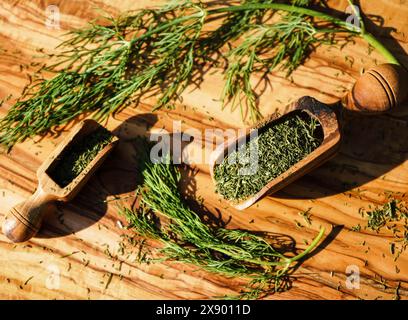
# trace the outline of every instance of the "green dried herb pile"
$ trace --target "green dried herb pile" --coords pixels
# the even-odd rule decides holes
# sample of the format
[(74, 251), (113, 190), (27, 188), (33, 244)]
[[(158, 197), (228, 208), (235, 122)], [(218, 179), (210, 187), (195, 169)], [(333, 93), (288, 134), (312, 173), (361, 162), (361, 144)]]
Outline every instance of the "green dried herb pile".
[(234, 151), (225, 157), (221, 163), (215, 166), (214, 171), (214, 178), (216, 182), (216, 190), (225, 198), (229, 200), (243, 200), (255, 194), (259, 191), (269, 182), (280, 175), (309, 154), (321, 144), (323, 137), (322, 129), (318, 121), (310, 116), (305, 112), (287, 114), (281, 121), (273, 122), (272, 124), (260, 129), (257, 137), (240, 146)]
[(266, 294), (287, 289), (287, 280), (296, 264), (316, 247), (324, 233), (324, 227), (320, 230), (319, 234), (305, 251), (297, 255), (282, 245), (273, 244), (262, 237), (248, 231), (228, 229), (223, 227), (214, 227), (207, 224), (185, 203), (178, 189), (178, 185), (181, 176), (179, 170), (173, 165), (169, 163), (162, 163), (154, 164), (147, 162), (143, 171), (144, 185), (139, 191), (140, 199), (139, 207), (133, 209), (125, 208), (120, 211), (129, 221), (128, 228), (140, 235), (147, 238), (156, 240), (160, 243), (159, 256), (155, 261), (170, 261), (188, 263), (214, 273), (230, 277), (237, 277), (249, 280), (237, 298), (257, 298)]
[(53, 180), (61, 187), (64, 187), (71, 183), (88, 165), (98, 154), (106, 146), (112, 141), (113, 136), (109, 131), (102, 127), (100, 127), (91, 133), (83, 137), (81, 141), (74, 143), (64, 150), (61, 156), (56, 160), (57, 162), (48, 173)]

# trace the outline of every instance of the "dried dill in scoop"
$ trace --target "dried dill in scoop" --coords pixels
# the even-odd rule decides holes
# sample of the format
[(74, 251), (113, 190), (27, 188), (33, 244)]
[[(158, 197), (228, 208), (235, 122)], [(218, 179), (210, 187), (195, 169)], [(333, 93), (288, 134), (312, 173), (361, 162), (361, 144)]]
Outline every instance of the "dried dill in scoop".
[[(319, 122), (303, 111), (297, 111), (289, 114), (276, 121), (258, 130), (258, 136), (246, 143), (240, 146), (224, 158), (221, 164), (216, 165), (214, 169), (214, 176), (216, 183), (216, 190), (225, 198), (229, 200), (243, 200), (257, 193), (269, 182), (280, 175), (309, 154), (319, 146), (323, 139), (323, 132)], [(244, 170), (247, 169), (247, 174)]]
[[(149, 161), (139, 160), (138, 164), (142, 166), (143, 185), (138, 189), (138, 205), (131, 208), (124, 208), (119, 212), (125, 216), (129, 223), (127, 227), (143, 237), (157, 242), (158, 247), (152, 245), (152, 250), (155, 255), (149, 258), (148, 262), (157, 262), (170, 261), (190, 264), (212, 273), (246, 281), (245, 285), (240, 285), (240, 292), (238, 296), (223, 297), (226, 298), (255, 299), (276, 292), (284, 291), (289, 288), (291, 275), (307, 255), (318, 245), (324, 234), (324, 227), (309, 246), (303, 252), (298, 252), (280, 236), (276, 235), (261, 236), (246, 230), (226, 228), (212, 225), (199, 213), (195, 211), (188, 205), (179, 189), (179, 185), (182, 178), (181, 172), (173, 163), (160, 163), (154, 164)], [(143, 149), (138, 147), (139, 156), (143, 155)], [(147, 158), (150, 152), (145, 152)]]
[(68, 147), (57, 160), (57, 164), (48, 172), (51, 178), (61, 187), (65, 187), (77, 177), (99, 153), (100, 151), (112, 141), (113, 136), (109, 131), (102, 127), (101, 127), (82, 138), (82, 140)]

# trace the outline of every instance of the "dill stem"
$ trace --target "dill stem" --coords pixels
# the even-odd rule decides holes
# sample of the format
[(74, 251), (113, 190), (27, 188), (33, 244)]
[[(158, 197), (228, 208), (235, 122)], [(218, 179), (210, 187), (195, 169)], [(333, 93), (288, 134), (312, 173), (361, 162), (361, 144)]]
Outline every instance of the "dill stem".
[(365, 40), (382, 54), (385, 59), (390, 63), (400, 65), (400, 64), (396, 57), (376, 38), (364, 28), (358, 29), (353, 25), (342, 20), (325, 13), (311, 9), (284, 4), (274, 3), (269, 4), (252, 4), (224, 7), (210, 10), (206, 13), (209, 15), (230, 12), (236, 12), (250, 10), (258, 10), (267, 9), (278, 10), (302, 14), (322, 19), (333, 23), (348, 30), (351, 33), (358, 35)]
[[(326, 228), (322, 227), (317, 237), (313, 241), (303, 252), (296, 256), (292, 258), (288, 258), (282, 255), (277, 252), (276, 256), (279, 256), (285, 260), (281, 262), (275, 262), (263, 261), (259, 259), (255, 259), (247, 258), (240, 256), (238, 257), (240, 260), (264, 266), (273, 266), (286, 265), (288, 268), (291, 263), (299, 260), (304, 257), (312, 251), (320, 241), (324, 234)], [(227, 250), (223, 250), (222, 248), (216, 247), (210, 247), (209, 248), (214, 250), (225, 254), (233, 258), (237, 259), (237, 257)]]
[(274, 3), (268, 4), (250, 4), (233, 6), (225, 7), (214, 9), (207, 11), (208, 15), (229, 12), (234, 12), (252, 10), (258, 10), (267, 9), (278, 10), (302, 14), (319, 18), (335, 23), (335, 24), (345, 28), (352, 32), (356, 32), (354, 26), (352, 27), (346, 22), (342, 20), (325, 13), (311, 9), (284, 4)]
[(155, 34), (165, 30), (172, 26), (176, 25), (189, 20), (198, 18), (202, 18), (204, 14), (203, 11), (198, 12), (187, 16), (183, 16), (179, 18), (176, 18), (167, 23), (166, 23), (146, 32), (138, 37), (132, 39), (130, 42), (129, 46), (135, 42), (145, 40), (143, 39), (148, 38)]
[(317, 245), (320, 241), (324, 234), (326, 228), (322, 227), (318, 235), (309, 246), (309, 247), (304, 250), (303, 252), (296, 256), (290, 259), (288, 259), (290, 264), (291, 262), (297, 261), (304, 257), (312, 251)]
[[(222, 248), (209, 246), (211, 247), (208, 247), (213, 250), (217, 251), (231, 257), (232, 258), (238, 260), (244, 261), (255, 264), (263, 266), (275, 266), (286, 265), (288, 261), (279, 262), (275, 262), (265, 261), (258, 259), (246, 258), (242, 256), (238, 256), (233, 254), (227, 250), (223, 250)], [(284, 255), (280, 254), (277, 252), (275, 256), (280, 258), (287, 259)]]
[(366, 40), (369, 44), (378, 50), (383, 56), (383, 57), (387, 59), (389, 63), (393, 64), (400, 65), (400, 63), (394, 55), (372, 34), (366, 31), (365, 32), (360, 34), (362, 38)]

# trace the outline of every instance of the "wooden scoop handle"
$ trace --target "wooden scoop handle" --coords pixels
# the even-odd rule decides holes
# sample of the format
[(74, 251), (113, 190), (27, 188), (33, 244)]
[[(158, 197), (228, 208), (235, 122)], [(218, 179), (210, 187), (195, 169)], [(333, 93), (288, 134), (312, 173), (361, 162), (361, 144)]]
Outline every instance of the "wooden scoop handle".
[(381, 64), (369, 70), (358, 79), (350, 92), (342, 99), (342, 103), (345, 108), (352, 111), (372, 114), (385, 113), (397, 108), (402, 104), (408, 101), (408, 72), (403, 66), (392, 64)]
[(12, 208), (7, 215), (3, 225), (3, 233), (13, 242), (23, 242), (28, 240), (36, 234), (40, 228), (44, 217), (55, 209), (54, 202), (56, 200), (54, 196), (49, 195), (43, 192), (41, 188), (38, 188), (36, 192), (28, 199)]

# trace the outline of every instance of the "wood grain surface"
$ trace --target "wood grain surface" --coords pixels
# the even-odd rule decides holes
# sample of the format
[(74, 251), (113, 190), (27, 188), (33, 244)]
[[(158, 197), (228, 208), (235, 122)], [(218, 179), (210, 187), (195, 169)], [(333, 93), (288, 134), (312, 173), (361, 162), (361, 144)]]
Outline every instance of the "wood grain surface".
[[(221, 109), (218, 99), (222, 88), (222, 73), (206, 74), (199, 89), (191, 87), (183, 97), (183, 103), (174, 110), (151, 113), (152, 101), (147, 100), (133, 108), (128, 108), (104, 124), (122, 139), (119, 146), (82, 191), (71, 203), (59, 206), (57, 214), (46, 221), (39, 235), (27, 243), (13, 244), (0, 234), (0, 299), (205, 299), (236, 292), (243, 279), (229, 279), (198, 270), (192, 266), (176, 263), (140, 264), (136, 261), (137, 249), (124, 242), (124, 235), (132, 234), (122, 228), (126, 223), (118, 213), (117, 202), (109, 200), (131, 194), (137, 184), (134, 156), (137, 150), (131, 140), (138, 135), (144, 135), (164, 128), (170, 132), (175, 120), (182, 120), (181, 129), (239, 128), (249, 124), (241, 122), (239, 110)], [(239, 212), (230, 207), (215, 194), (207, 165), (200, 164), (184, 171), (183, 190), (189, 198), (200, 197), (211, 212), (220, 212), (228, 227), (283, 234), (292, 237), (299, 249), (305, 248), (304, 240), (311, 241), (317, 234), (320, 226), (326, 226), (326, 239), (295, 273), (291, 289), (283, 293), (271, 295), (267, 299), (392, 299), (400, 282), (399, 297), (408, 299), (408, 254), (404, 253), (395, 263), (389, 249), (390, 232), (375, 233), (367, 230), (352, 231), (353, 226), (367, 224), (358, 212), (360, 208), (385, 203), (389, 191), (408, 201), (408, 111), (397, 116), (352, 117), (345, 126), (345, 139), (339, 154), (326, 164), (274, 195), (266, 197), (249, 209)], [(114, 14), (126, 10), (158, 5), (164, 1), (99, 0), (85, 1), (63, 0), (45, 1), (2, 0), (0, 4), (0, 99), (12, 94), (12, 98), (0, 108), (3, 117), (29, 80), (28, 75), (48, 60), (43, 52), (52, 53), (68, 29), (82, 26), (99, 15), (98, 7)], [(287, 80), (281, 72), (272, 73), (260, 101), (262, 114), (267, 115), (304, 95), (310, 95), (326, 103), (331, 103), (343, 96), (363, 70), (384, 61), (376, 51), (369, 54), (368, 44), (359, 40), (343, 48), (320, 48)], [(10, 154), (0, 154), (0, 223), (9, 209), (33, 193), (37, 185), (35, 171), (72, 127), (72, 123), (47, 135), (17, 145)], [(408, 2), (399, 0), (361, 0), (363, 12), (373, 20), (368, 26), (404, 64), (408, 67)], [(47, 5), (58, 5), (61, 15), (60, 29), (47, 29), (45, 25)], [(361, 284), (359, 289), (347, 289), (346, 284), (346, 268), (353, 265), (360, 269)], [(298, 213), (310, 208), (312, 225), (298, 228), (295, 220), (302, 221)], [(348, 5), (345, 0), (328, 1), (331, 7), (343, 12)], [(187, 145), (191, 152), (198, 151), (200, 140)], [(53, 281), (59, 273), (59, 283)]]

